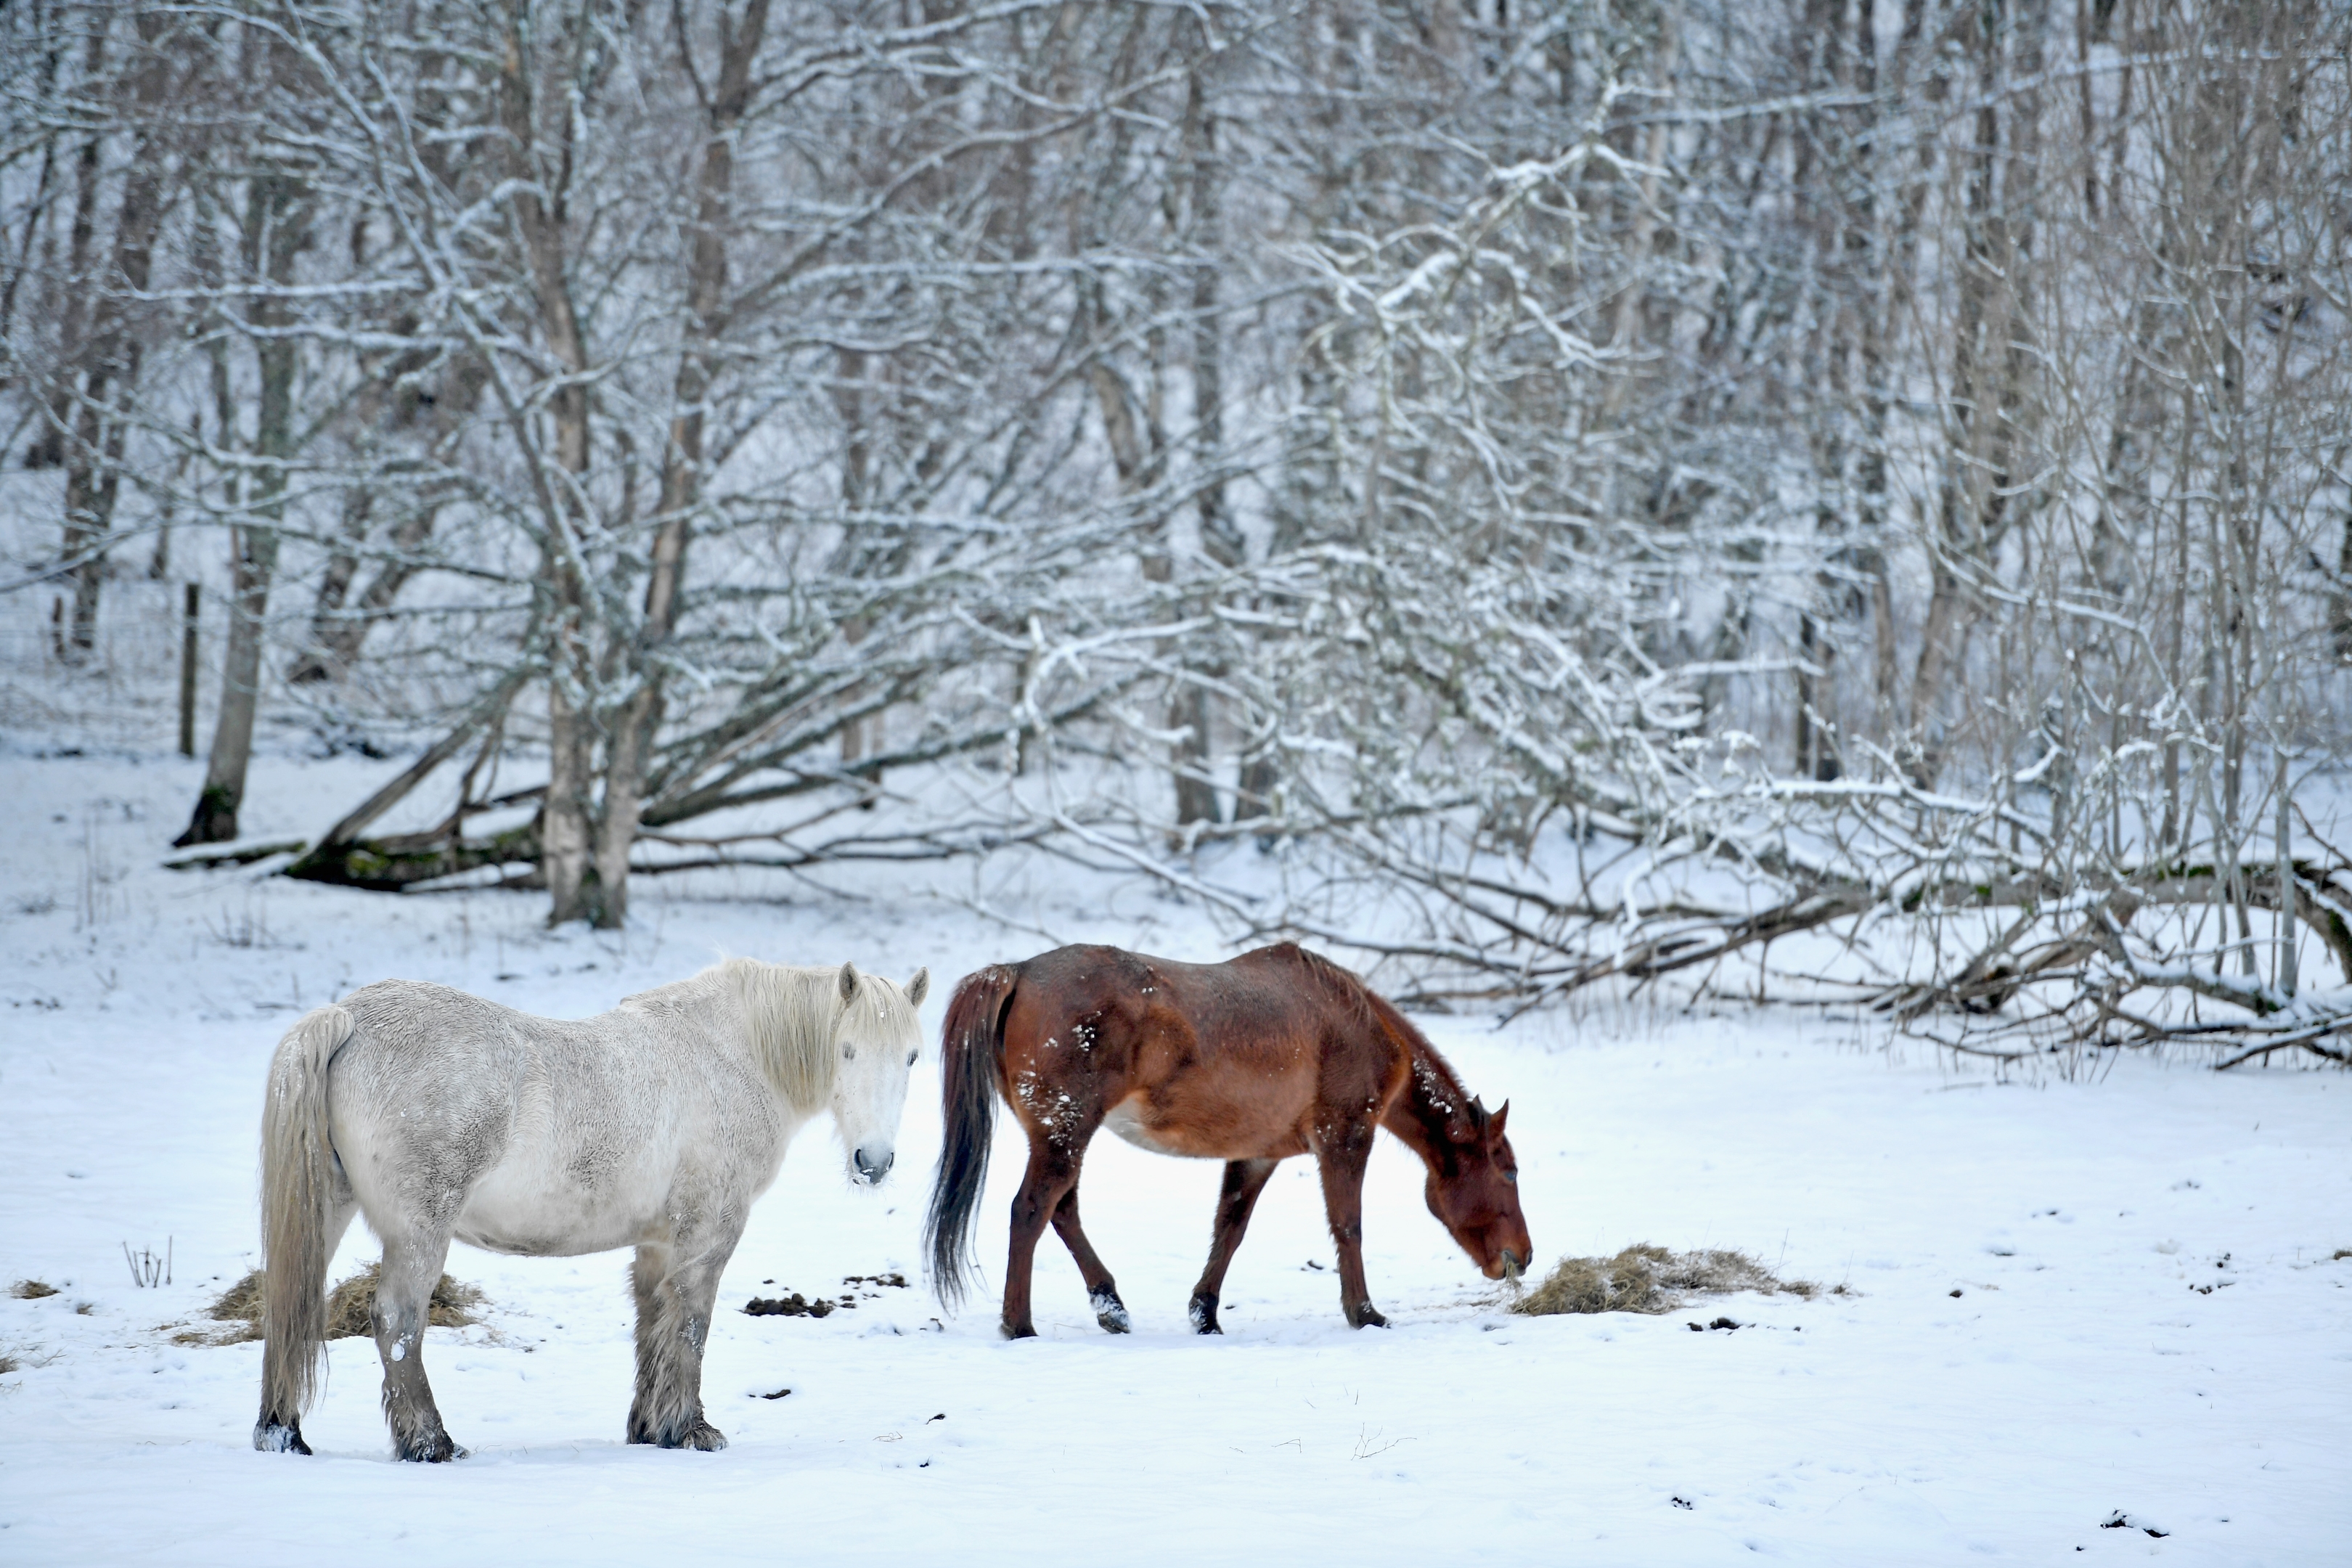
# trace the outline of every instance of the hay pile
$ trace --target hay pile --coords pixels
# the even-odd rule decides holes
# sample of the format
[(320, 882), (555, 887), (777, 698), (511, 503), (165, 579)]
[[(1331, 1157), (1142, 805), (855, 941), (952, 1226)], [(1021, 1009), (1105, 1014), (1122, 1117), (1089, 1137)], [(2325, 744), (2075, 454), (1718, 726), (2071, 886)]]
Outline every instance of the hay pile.
[[(381, 1264), (373, 1264), (333, 1287), (328, 1299), (327, 1338), (371, 1337), (370, 1312), (374, 1299)], [(230, 1287), (209, 1308), (209, 1316), (216, 1321), (244, 1325), (238, 1331), (208, 1339), (207, 1342), (227, 1344), (262, 1338), (264, 1270), (255, 1269)], [(428, 1310), (428, 1324), (440, 1327), (467, 1327), (480, 1321), (477, 1311), (486, 1304), (480, 1289), (455, 1280), (445, 1272), (433, 1289)], [(182, 1336), (181, 1342), (197, 1342), (206, 1335)]]
[(1810, 1300), (1821, 1289), (1812, 1282), (1782, 1280), (1750, 1256), (1731, 1250), (1704, 1249), (1677, 1254), (1654, 1245), (1639, 1243), (1609, 1258), (1565, 1258), (1543, 1282), (1511, 1303), (1510, 1310), (1528, 1315), (1583, 1314), (1621, 1311), (1659, 1315), (1683, 1308), (1691, 1297), (1751, 1290), (1765, 1294), (1787, 1292)]

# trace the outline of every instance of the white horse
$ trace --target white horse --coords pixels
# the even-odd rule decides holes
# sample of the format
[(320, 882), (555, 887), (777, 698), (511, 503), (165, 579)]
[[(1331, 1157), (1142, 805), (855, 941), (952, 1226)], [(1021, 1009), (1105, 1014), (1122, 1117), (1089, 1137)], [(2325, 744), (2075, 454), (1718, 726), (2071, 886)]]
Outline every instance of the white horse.
[(428, 1304), (452, 1237), (497, 1252), (566, 1257), (633, 1246), (637, 1373), (627, 1441), (712, 1451), (725, 1446), (700, 1403), (701, 1360), (719, 1278), (742, 1233), (751, 1203), (772, 1183), (793, 1134), (828, 1108), (845, 1143), (853, 1181), (872, 1185), (887, 1174), (919, 1030), (916, 1012), (929, 989), (927, 969), (901, 986), (851, 967), (798, 968), (735, 958), (580, 1022), (542, 1019), (436, 984), (385, 980), (304, 1016), (278, 1044), (270, 1071), (262, 1130), (265, 1342), (257, 1449), (310, 1453), (298, 1426), (320, 1378), (328, 1262), (355, 1213), (364, 1213), (384, 1252), (371, 1321), (384, 1369), (383, 1404), (400, 1458), (430, 1462), (457, 1458), (420, 1360)]

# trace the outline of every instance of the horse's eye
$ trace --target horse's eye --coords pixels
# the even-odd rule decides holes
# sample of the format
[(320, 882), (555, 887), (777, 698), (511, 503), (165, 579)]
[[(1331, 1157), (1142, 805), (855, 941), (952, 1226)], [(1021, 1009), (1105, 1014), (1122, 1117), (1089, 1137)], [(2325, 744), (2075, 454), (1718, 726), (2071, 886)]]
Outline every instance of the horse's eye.
[(844, 1059), (855, 1059), (855, 1047), (851, 1043), (845, 1041), (842, 1047)]
[(1501, 1173), (1504, 1180), (1512, 1184), (1516, 1184), (1517, 1178), (1517, 1173), (1514, 1170), (1507, 1170)]
[(907, 1064), (910, 1067), (916, 1062), (919, 1053), (919, 1049), (910, 1051), (907, 1058)]

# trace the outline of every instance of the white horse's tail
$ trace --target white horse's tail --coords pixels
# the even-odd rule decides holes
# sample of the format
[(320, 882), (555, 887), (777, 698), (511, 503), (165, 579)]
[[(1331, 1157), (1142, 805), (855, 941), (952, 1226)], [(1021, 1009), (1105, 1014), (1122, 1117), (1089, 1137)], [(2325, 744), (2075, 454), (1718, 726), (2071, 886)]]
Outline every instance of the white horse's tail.
[(256, 1447), (291, 1447), (299, 1445), (298, 1420), (320, 1382), (326, 1321), (325, 1287), (336, 1184), (327, 1103), (327, 1068), (357, 1026), (351, 1012), (331, 1004), (306, 1014), (281, 1038), (271, 1065), (262, 1122), (262, 1227), (265, 1259), (263, 1385)]

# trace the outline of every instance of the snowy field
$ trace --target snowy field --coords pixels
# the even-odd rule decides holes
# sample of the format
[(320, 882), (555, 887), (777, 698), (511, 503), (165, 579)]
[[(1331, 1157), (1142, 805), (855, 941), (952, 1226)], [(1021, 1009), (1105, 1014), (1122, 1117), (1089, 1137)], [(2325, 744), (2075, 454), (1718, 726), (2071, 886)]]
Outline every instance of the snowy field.
[[(1413, 1162), (1385, 1139), (1367, 1191), (1367, 1265), (1389, 1331), (1343, 1327), (1311, 1170), (1299, 1161), (1269, 1191), (1228, 1282), (1223, 1339), (1187, 1334), (1182, 1309), (1205, 1250), (1218, 1169), (1097, 1142), (1083, 1187), (1089, 1227), (1138, 1321), (1131, 1338), (1097, 1332), (1069, 1260), (1049, 1236), (1040, 1251), (1037, 1341), (1001, 1342), (990, 1302), (949, 1318), (919, 1287), (917, 1226), (939, 1129), (934, 1064), (919, 1067), (894, 1178), (878, 1192), (853, 1192), (820, 1129), (793, 1150), (727, 1277), (704, 1389), (724, 1454), (661, 1453), (621, 1443), (632, 1363), (622, 1255), (529, 1261), (453, 1248), (449, 1268), (493, 1302), (481, 1327), (431, 1331), (426, 1363), (464, 1463), (430, 1468), (390, 1463), (372, 1344), (338, 1341), (308, 1460), (250, 1451), (259, 1346), (175, 1345), (215, 1292), (256, 1263), (255, 1140), (264, 1061), (298, 1012), (388, 974), (436, 979), (544, 1014), (585, 1015), (729, 952), (954, 976), (1059, 939), (1110, 940), (1183, 959), (1226, 955), (1209, 925), (1131, 883), (1095, 886), (1040, 866), (950, 879), (1037, 931), (986, 922), (912, 882), (850, 878), (844, 889), (647, 883), (626, 936), (542, 932), (538, 898), (485, 893), (395, 900), (156, 865), (194, 793), (198, 765), (146, 752), (56, 757), (18, 731), (0, 749), (0, 1283), (37, 1278), (58, 1294), (1, 1301), (0, 1563), (1717, 1563), (1764, 1554), (1801, 1563), (2352, 1563), (2352, 1079), (2122, 1061), (2084, 1081), (1993, 1082), (1844, 1019), (1614, 1007), (1520, 1020), (1423, 1019), (1488, 1105), (1507, 1099), (1539, 1260), (1632, 1244), (1738, 1247), (1846, 1296), (1729, 1298), (1664, 1317), (1513, 1317), (1423, 1210)], [(259, 758), (248, 836), (311, 833), (390, 764)], [(821, 1320), (740, 1315), (743, 1300), (898, 1269), (918, 1281)], [(995, 1287), (1022, 1143), (1003, 1122), (981, 1247)], [(170, 1239), (173, 1283), (135, 1289), (121, 1253)], [(333, 1277), (373, 1256), (356, 1227)]]

